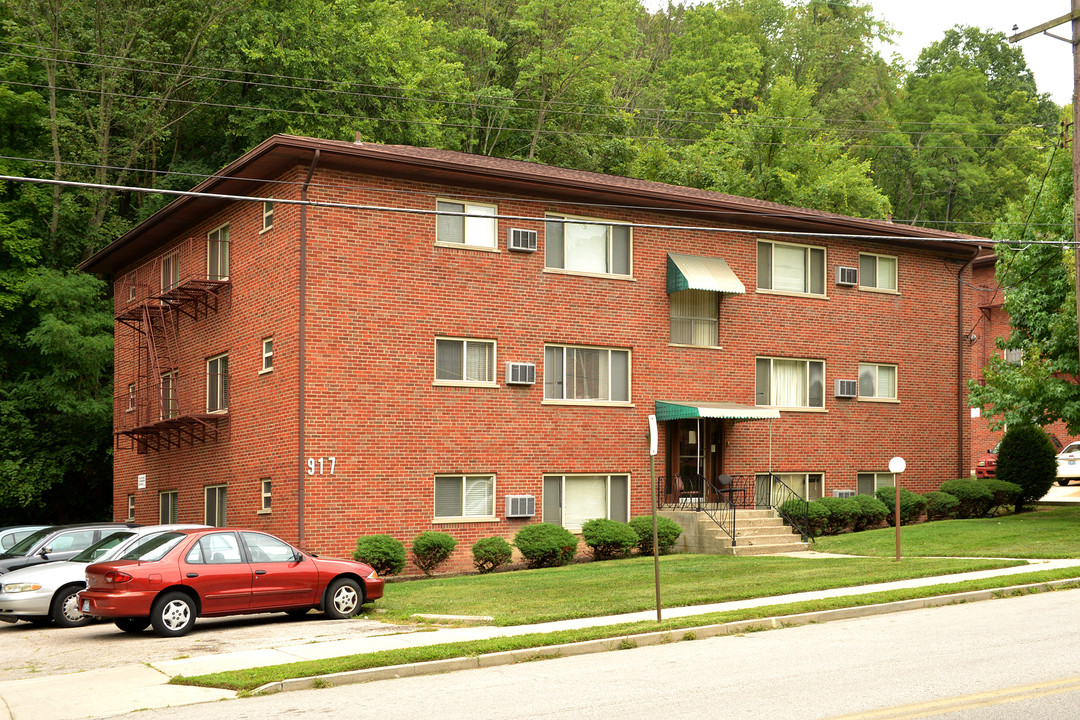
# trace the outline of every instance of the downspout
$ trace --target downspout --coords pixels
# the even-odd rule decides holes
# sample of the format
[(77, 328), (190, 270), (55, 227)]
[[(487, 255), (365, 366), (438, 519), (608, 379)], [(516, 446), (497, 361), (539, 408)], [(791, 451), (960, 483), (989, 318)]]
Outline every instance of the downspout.
[(299, 315), (298, 338), (299, 353), (298, 362), (298, 382), (299, 386), (298, 403), (298, 462), (299, 472), (297, 502), (298, 524), (298, 537), (297, 544), (302, 548), (305, 543), (305, 406), (306, 368), (306, 287), (307, 237), (306, 233), (308, 189), (314, 172), (320, 158), (321, 150), (316, 149), (301, 191), (300, 222), (299, 298)]
[(963, 311), (964, 285), (963, 275), (982, 251), (982, 246), (977, 246), (973, 254), (969, 259), (960, 269), (957, 275), (957, 348), (958, 395), (957, 406), (957, 437), (958, 441), (957, 472), (956, 477), (963, 478), (971, 473), (964, 470), (967, 460), (964, 445), (965, 436), (964, 431), (966, 396), (966, 382), (964, 357), (965, 343), (970, 341), (963, 333), (965, 326)]

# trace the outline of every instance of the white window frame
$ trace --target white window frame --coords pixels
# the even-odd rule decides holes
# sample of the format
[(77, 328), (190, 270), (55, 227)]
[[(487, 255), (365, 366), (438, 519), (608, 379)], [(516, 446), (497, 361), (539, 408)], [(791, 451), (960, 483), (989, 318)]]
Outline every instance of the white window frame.
[[(804, 297), (823, 298), (827, 297), (827, 284), (826, 271), (828, 267), (827, 247), (758, 239), (756, 253), (757, 268), (756, 275), (757, 292), (761, 293), (785, 295)], [(798, 248), (802, 250), (804, 255), (803, 266), (803, 290), (799, 291), (795, 290), (775, 289), (775, 248), (777, 247)], [(821, 292), (813, 292), (813, 260), (819, 251), (821, 260)], [(762, 266), (762, 246), (768, 246), (768, 273), (767, 286), (763, 283)]]
[[(208, 413), (227, 413), (229, 406), (229, 389), (228, 352), (224, 352), (206, 359), (206, 373), (207, 383), (206, 406)], [(225, 371), (223, 374), (220, 369), (222, 359), (225, 363)], [(216, 404), (212, 403), (214, 399), (218, 400)], [(216, 363), (216, 369), (211, 368)]]
[[(225, 281), (230, 279), (231, 272), (230, 261), (231, 263), (229, 223), (224, 223), (207, 233), (207, 279)], [(216, 249), (217, 273), (214, 272), (215, 251)]]
[[(670, 311), (669, 318), (669, 340), (672, 345), (690, 347), (718, 347), (718, 322), (719, 292), (708, 290), (697, 290), (690, 289), (670, 293), (669, 298)], [(675, 337), (675, 322), (688, 322), (690, 330), (690, 342), (678, 342)], [(705, 306), (707, 303), (711, 308), (711, 314), (692, 315), (695, 305)], [(692, 342), (699, 334), (708, 334), (710, 343), (698, 343)], [(706, 328), (704, 332), (699, 329), (703, 324)], [(682, 314), (685, 308), (687, 314)]]
[[(898, 383), (899, 379), (898, 366), (894, 364), (882, 363), (859, 362), (857, 381), (858, 387), (858, 398), (860, 401), (879, 402), (898, 402)], [(881, 368), (891, 368), (893, 371), (893, 395), (889, 396), (883, 396), (878, 394), (880, 386), (879, 377)], [(864, 369), (873, 369), (874, 379), (874, 395), (863, 395), (862, 378)]]
[(1002, 358), (1006, 363), (1016, 365), (1023, 365), (1023, 348), (1013, 348), (1011, 349), (1004, 349), (1002, 352)]
[[(632, 407), (632, 352), (630, 348), (585, 345), (545, 344), (544, 351), (544, 404), (591, 405), (623, 407)], [(598, 385), (606, 384), (602, 398), (566, 398), (569, 364), (567, 360), (567, 351), (596, 350), (606, 354), (601, 356), (603, 365), (600, 369), (601, 378), (598, 379)], [(613, 353), (626, 354), (626, 378), (625, 399), (610, 399), (614, 396), (611, 369)], [(555, 383), (559, 388), (559, 395), (554, 394)], [(561, 378), (555, 378), (556, 373), (561, 371)], [(551, 363), (554, 354), (555, 365)]]
[(274, 369), (273, 362), (273, 336), (267, 336), (262, 339), (261, 344), (262, 349), (261, 354), (261, 368), (258, 374), (264, 374), (270, 372)]
[[(634, 234), (632, 226), (627, 223), (597, 218), (577, 216), (559, 213), (547, 213), (545, 217), (545, 271), (573, 275), (625, 279), (633, 279)], [(598, 225), (606, 227), (606, 247), (605, 268), (603, 272), (567, 268), (567, 229), (575, 225)], [(626, 229), (626, 272), (617, 272), (614, 267), (616, 259), (616, 247), (615, 228)], [(559, 226), (559, 233), (554, 232), (554, 226)], [(556, 264), (560, 257), (562, 265)]]
[[(215, 485), (204, 486), (204, 524), (216, 527), (227, 527), (227, 498), (228, 496), (226, 484), (217, 484)], [(217, 511), (213, 517), (210, 516), (210, 498), (212, 492), (215, 496), (215, 510)]]
[[(898, 282), (899, 268), (898, 256), (866, 252), (859, 252), (859, 289), (864, 291), (891, 294), (899, 294), (899, 286)], [(893, 274), (891, 280), (894, 287), (881, 286), (881, 266), (880, 259), (892, 260), (893, 264)], [(873, 282), (867, 282), (867, 274), (863, 269), (863, 258), (874, 259), (874, 273)]]
[(858, 471), (856, 474), (856, 494), (867, 494), (860, 492), (859, 483), (861, 477), (872, 476), (874, 487), (869, 495), (873, 496), (880, 487), (895, 487), (895, 474), (890, 472), (864, 471)]
[[(817, 412), (825, 411), (825, 391), (826, 365), (824, 360), (805, 358), (794, 358), (770, 356), (756, 356), (755, 361), (755, 405), (761, 407), (774, 407), (778, 409), (792, 411)], [(803, 363), (806, 391), (804, 395), (805, 404), (795, 405), (779, 405), (772, 402), (775, 397), (774, 388), (775, 383), (774, 372), (774, 361), (795, 362)], [(810, 367), (813, 363), (821, 366), (821, 405), (810, 405), (811, 386)], [(769, 361), (769, 404), (759, 402), (760, 393), (758, 370), (761, 361)]]
[[(576, 523), (572, 525), (565, 525), (566, 507), (566, 480), (583, 480), (603, 478), (605, 483), (605, 519), (615, 519), (621, 522), (628, 522), (631, 514), (630, 509), (630, 503), (632, 480), (631, 473), (568, 473), (564, 474), (554, 473), (544, 473), (542, 485), (545, 491), (542, 501), (542, 515), (543, 521), (561, 526), (572, 532), (580, 532), (581, 524)], [(623, 503), (626, 513), (626, 518), (611, 518), (612, 512), (612, 478), (625, 478), (626, 496)], [(547, 490), (551, 482), (558, 481), (558, 517), (550, 517), (549, 509), (554, 503), (554, 499), (547, 496)]]
[(164, 293), (176, 288), (180, 283), (179, 263), (180, 259), (180, 254), (178, 249), (161, 257), (161, 291)]
[(132, 412), (136, 410), (137, 398), (137, 384), (133, 382), (128, 384), (128, 404), (125, 412)]
[(159, 419), (162, 420), (174, 418), (179, 415), (178, 388), (178, 371), (174, 369), (161, 374), (159, 388), (160, 406)]
[(268, 231), (273, 228), (274, 203), (272, 198), (263, 200), (262, 213), (262, 228), (260, 233)]
[[(450, 473), (435, 475), (432, 487), (432, 494), (433, 522), (438, 523), (463, 522), (486, 522), (497, 521), (495, 506), (497, 479), (495, 473)], [(459, 499), (462, 515), (443, 516), (437, 515), (438, 509), (436, 501), (440, 481), (447, 487), (456, 481), (460, 481), (460, 494)], [(484, 482), (490, 484), (488, 493), (490, 500), (489, 505), (484, 513), (467, 514), (467, 491), (470, 480)]]
[[(464, 213), (460, 215), (436, 214), (436, 237), (435, 244), (439, 246), (495, 252), (499, 252), (498, 233), (498, 206), (494, 204), (474, 202), (459, 199), (439, 198), (435, 201), (437, 213)], [(446, 239), (440, 231), (448, 225), (461, 221), (461, 242)], [(486, 228), (490, 223), (490, 238)]]
[(127, 521), (133, 522), (135, 518), (135, 498), (134, 494), (127, 494)]
[(256, 514), (270, 514), (272, 511), (272, 478), (260, 478), (260, 508)]
[(127, 302), (133, 302), (136, 298), (137, 291), (136, 280), (136, 273), (132, 272), (127, 275), (124, 282), (125, 282), (128, 288)]
[[(175, 490), (170, 491), (164, 491), (159, 493), (159, 524), (174, 524), (178, 522), (178, 501), (179, 493)], [(165, 513), (168, 508), (168, 515)]]
[[(826, 477), (825, 473), (821, 472), (807, 471), (809, 472), (767, 472), (755, 474), (755, 484), (764, 480), (770, 482), (769, 497), (770, 504), (772, 504), (772, 492), (773, 486), (769, 476), (775, 476), (803, 498), (808, 501), (825, 497)], [(813, 498), (809, 498), (811, 477), (812, 475), (820, 481), (820, 494)], [(755, 492), (759, 497), (762, 493)]]
[[(497, 341), (493, 339), (454, 337), (448, 336), (436, 336), (435, 341), (433, 359), (433, 385), (440, 386), (479, 387), (498, 387), (496, 378), (497, 356)], [(440, 343), (461, 344), (461, 358), (462, 380), (439, 378), (438, 350)], [(490, 348), (487, 355), (490, 359), (487, 379), (467, 379), (469, 346), (484, 345)]]

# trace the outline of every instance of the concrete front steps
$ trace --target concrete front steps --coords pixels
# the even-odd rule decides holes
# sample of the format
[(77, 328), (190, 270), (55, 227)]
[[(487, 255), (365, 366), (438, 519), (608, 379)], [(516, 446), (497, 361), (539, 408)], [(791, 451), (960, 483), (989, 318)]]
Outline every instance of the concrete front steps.
[(703, 554), (750, 555), (767, 555), (809, 550), (808, 543), (802, 542), (800, 534), (785, 524), (773, 510), (740, 510), (736, 512), (735, 545), (705, 511), (662, 510), (658, 514), (674, 521), (684, 530), (672, 551)]

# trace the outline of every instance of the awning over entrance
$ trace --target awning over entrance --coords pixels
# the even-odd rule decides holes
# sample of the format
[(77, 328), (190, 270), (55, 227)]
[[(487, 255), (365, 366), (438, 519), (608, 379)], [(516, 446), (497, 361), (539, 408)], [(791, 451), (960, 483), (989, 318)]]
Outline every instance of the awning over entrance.
[(655, 413), (658, 422), (681, 419), (706, 418), (714, 418), (729, 419), (738, 421), (776, 419), (780, 417), (778, 410), (774, 408), (766, 408), (730, 403), (692, 402), (673, 402), (656, 400), (655, 405)]
[(668, 253), (667, 270), (667, 294), (689, 289), (705, 290), (736, 294), (745, 294), (745, 288), (743, 284), (723, 259)]

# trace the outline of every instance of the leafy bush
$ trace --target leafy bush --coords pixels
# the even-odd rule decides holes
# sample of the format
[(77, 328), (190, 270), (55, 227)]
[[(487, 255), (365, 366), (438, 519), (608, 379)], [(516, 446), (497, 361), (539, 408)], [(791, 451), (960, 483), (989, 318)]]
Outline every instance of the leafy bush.
[[(682, 528), (674, 521), (666, 517), (657, 517), (657, 550), (659, 554), (667, 554), (675, 544), (682, 533)], [(638, 537), (637, 546), (639, 552), (643, 555), (651, 555), (653, 551), (652, 516), (648, 515), (632, 518), (629, 523), (630, 527), (634, 530)]]
[(926, 511), (927, 519), (931, 521), (938, 520), (949, 519), (955, 517), (960, 502), (955, 496), (943, 491), (931, 491), (923, 494), (923, 497), (926, 501)]
[(1014, 505), (1016, 499), (1023, 491), (1022, 487), (1014, 483), (994, 478), (990, 478), (982, 482), (992, 494), (992, 498), (988, 514), (993, 515), (1006, 506)]
[(353, 553), (353, 559), (367, 563), (380, 575), (396, 574), (401, 572), (404, 568), (406, 563), (406, 555), (404, 545), (399, 541), (386, 535), (366, 535), (357, 540), (356, 548)]
[[(905, 488), (900, 488), (900, 519), (901, 525), (908, 524), (919, 519), (925, 510), (926, 502), (923, 497)], [(875, 493), (876, 498), (885, 504), (887, 511), (886, 519), (891, 527), (895, 524), (895, 487), (888, 486), (879, 488)]]
[(452, 555), (457, 543), (451, 536), (445, 533), (433, 531), (425, 531), (416, 536), (413, 541), (411, 549), (414, 562), (422, 571), (425, 575), (430, 576), (435, 569), (446, 561)]
[(628, 556), (633, 547), (637, 545), (639, 539), (637, 533), (631, 528), (629, 524), (602, 518), (587, 520), (582, 527), (582, 536), (585, 543), (591, 549), (596, 560), (604, 560)]
[(1021, 493), (1016, 497), (1015, 502), (1017, 512), (1021, 511), (1024, 506), (1039, 499), (1048, 492), (1056, 477), (1057, 468), (1054, 446), (1044, 431), (1039, 427), (1028, 424), (1015, 424), (1009, 426), (999, 446), (997, 460), (996, 479), (1016, 484), (1021, 487)]
[(957, 498), (958, 502), (956, 516), (960, 518), (975, 518), (984, 517), (990, 508), (993, 497), (993, 493), (987, 488), (985, 484), (971, 479), (956, 479), (942, 483), (940, 490)]
[(512, 546), (502, 537), (495, 536), (480, 539), (472, 545), (473, 564), (480, 573), (488, 573), (509, 562), (512, 557)]
[(889, 512), (887, 506), (874, 496), (868, 495), (857, 495), (853, 499), (859, 507), (859, 512), (854, 521), (853, 531), (861, 531), (876, 527), (882, 524)]
[(798, 499), (790, 499), (781, 504), (777, 509), (781, 516), (799, 525), (803, 531), (807, 532), (812, 538), (821, 534), (828, 520), (828, 512), (826, 508), (816, 502), (807, 503)]
[(858, 504), (851, 498), (824, 497), (812, 502), (825, 509), (826, 514), (823, 533), (827, 535), (836, 535), (846, 530), (853, 525), (860, 509)]
[(526, 566), (530, 568), (551, 567), (566, 565), (575, 557), (577, 546), (577, 538), (565, 528), (549, 523), (542, 522), (523, 527), (515, 536), (514, 543), (522, 554)]

